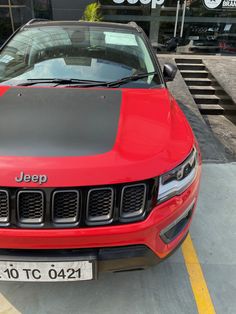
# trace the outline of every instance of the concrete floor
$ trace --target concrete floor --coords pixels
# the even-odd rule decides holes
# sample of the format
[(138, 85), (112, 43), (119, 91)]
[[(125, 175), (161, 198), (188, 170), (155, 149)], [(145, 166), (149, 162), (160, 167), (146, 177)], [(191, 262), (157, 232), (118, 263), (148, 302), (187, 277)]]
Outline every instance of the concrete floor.
[(222, 115), (203, 115), (205, 121), (209, 129), (214, 135), (218, 140), (224, 148), (225, 154), (227, 157), (228, 155), (231, 160), (236, 160), (236, 116), (230, 116), (226, 117)]
[[(181, 250), (180, 248), (172, 257), (155, 267), (145, 271), (115, 274), (102, 274), (98, 281), (76, 283), (46, 284), (40, 284), (24, 283), (20, 284), (10, 283), (0, 283), (0, 313), (25, 313), (29, 314), (78, 313), (108, 314), (112, 313), (169, 314), (193, 314), (198, 313)], [(236, 188), (236, 162), (227, 164), (204, 164), (202, 182), (198, 206), (191, 229), (191, 236), (194, 243), (215, 309), (217, 314), (236, 314), (236, 230), (235, 192)]]

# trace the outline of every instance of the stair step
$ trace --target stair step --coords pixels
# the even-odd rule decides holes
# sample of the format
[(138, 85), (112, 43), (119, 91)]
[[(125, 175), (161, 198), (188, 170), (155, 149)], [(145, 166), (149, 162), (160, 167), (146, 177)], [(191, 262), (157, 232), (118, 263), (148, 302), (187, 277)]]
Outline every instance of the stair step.
[(216, 90), (223, 89), (219, 86), (214, 87), (212, 86), (204, 86), (192, 85), (187, 86), (190, 88), (188, 89), (193, 89), (200, 90), (204, 89), (205, 90)]
[(196, 95), (200, 94), (201, 95), (215, 95), (217, 93), (225, 93), (221, 87), (220, 86), (216, 86), (214, 87), (210, 85), (208, 86), (201, 86), (189, 85), (188, 87), (191, 93)]
[(219, 105), (215, 105), (211, 104), (212, 105), (206, 104), (199, 104), (198, 107), (202, 115), (203, 114), (222, 114), (224, 113), (224, 109)]
[(199, 70), (203, 70), (205, 69), (205, 65), (204, 64), (200, 64), (186, 63), (177, 63), (177, 67), (181, 70), (194, 70), (192, 71)]
[(194, 101), (198, 104), (219, 104), (220, 100), (220, 98), (214, 95), (203, 95), (199, 94), (197, 95), (193, 94)]
[(179, 63), (186, 63), (184, 64), (188, 63), (201, 64), (203, 63), (202, 59), (188, 58), (184, 59), (186, 58), (178, 58), (174, 60), (176, 61), (174, 62)]
[(207, 78), (209, 74), (209, 72), (204, 70), (180, 70), (181, 73), (184, 78)]
[(208, 86), (212, 85), (212, 81), (208, 78), (184, 78), (185, 82), (188, 86)]
[(231, 105), (227, 105), (221, 106), (223, 105), (204, 104), (199, 104), (198, 107), (201, 113), (204, 114), (213, 114), (211, 115), (220, 114), (232, 114), (236, 115), (236, 106)]

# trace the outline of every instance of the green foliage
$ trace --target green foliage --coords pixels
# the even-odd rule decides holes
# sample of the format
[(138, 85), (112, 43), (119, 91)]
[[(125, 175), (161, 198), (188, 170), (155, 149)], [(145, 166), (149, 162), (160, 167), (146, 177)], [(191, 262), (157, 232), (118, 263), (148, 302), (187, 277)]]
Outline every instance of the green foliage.
[(95, 2), (86, 6), (83, 17), (84, 22), (85, 21), (92, 21), (90, 22), (101, 21), (102, 19), (101, 11), (101, 7), (100, 3)]

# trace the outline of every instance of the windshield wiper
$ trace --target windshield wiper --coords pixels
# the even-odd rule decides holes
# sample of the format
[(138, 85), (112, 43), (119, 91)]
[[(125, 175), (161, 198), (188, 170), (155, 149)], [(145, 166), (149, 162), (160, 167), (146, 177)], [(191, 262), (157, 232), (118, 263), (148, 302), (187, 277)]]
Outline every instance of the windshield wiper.
[[(139, 73), (131, 76), (125, 77), (115, 81), (107, 82), (106, 85), (108, 87), (114, 87), (119, 86), (123, 84), (125, 84), (129, 82), (138, 80), (144, 78), (148, 77), (149, 76), (158, 74), (158, 72), (154, 71), (153, 72), (149, 72)], [(105, 83), (104, 84), (105, 86)]]
[(140, 73), (113, 81), (108, 82), (102, 81), (91, 80), (75, 79), (62, 79), (58, 78), (48, 79), (44, 78), (32, 79), (27, 79), (27, 81), (22, 83), (18, 84), (18, 86), (29, 86), (39, 84), (44, 84), (50, 83), (48, 84), (65, 85), (73, 85), (73, 87), (94, 87), (98, 86), (113, 87), (118, 87), (123, 84), (125, 84), (129, 82), (138, 80), (149, 76), (158, 74), (158, 72), (154, 71), (152, 72), (148, 72)]
[[(157, 70), (152, 72), (144, 72), (133, 75), (132, 76), (124, 77), (120, 79), (114, 81), (106, 82), (102, 82), (94, 84), (89, 84), (89, 83), (82, 87), (104, 86), (107, 87), (118, 87), (123, 84), (125, 84), (132, 81), (136, 81), (138, 80), (149, 76), (158, 74)], [(79, 85), (75, 85), (72, 87), (76, 87)]]
[(87, 80), (79, 79), (63, 79), (57, 78), (49, 79), (43, 78), (40, 78), (36, 79), (27, 79), (27, 81), (22, 83), (18, 84), (18, 86), (29, 86), (39, 84), (48, 84), (46, 83), (60, 85), (81, 84), (81, 85), (85, 84), (85, 86), (89, 85), (95, 85), (106, 84), (106, 82), (100, 81)]

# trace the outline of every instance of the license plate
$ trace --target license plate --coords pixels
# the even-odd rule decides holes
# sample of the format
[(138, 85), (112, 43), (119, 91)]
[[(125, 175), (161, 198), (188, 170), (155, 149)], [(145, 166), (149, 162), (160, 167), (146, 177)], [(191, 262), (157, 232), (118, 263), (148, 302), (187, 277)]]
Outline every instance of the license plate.
[(41, 282), (76, 281), (86, 280), (90, 280), (94, 279), (94, 262), (90, 261), (78, 261), (56, 262), (16, 262), (0, 261), (0, 281), (23, 281), (34, 282), (36, 281)]

